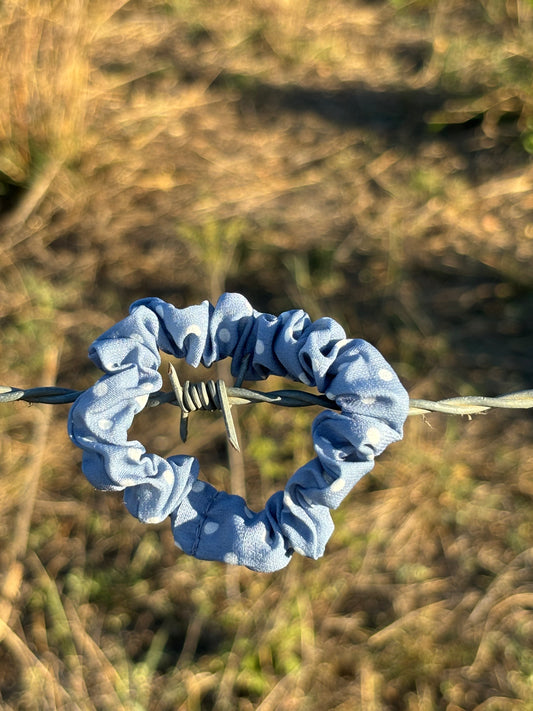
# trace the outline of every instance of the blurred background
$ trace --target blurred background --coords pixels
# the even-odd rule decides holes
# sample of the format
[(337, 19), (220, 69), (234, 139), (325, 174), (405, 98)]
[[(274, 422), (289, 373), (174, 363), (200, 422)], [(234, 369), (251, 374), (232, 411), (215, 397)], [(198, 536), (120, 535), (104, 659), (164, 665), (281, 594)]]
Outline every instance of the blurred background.
[[(533, 3), (529, 0), (7, 0), (0, 5), (0, 383), (21, 388), (54, 384), (83, 390), (100, 376), (86, 356), (91, 341), (126, 314), (132, 300), (154, 294), (182, 308), (229, 290), (243, 292), (257, 309), (274, 313), (301, 306), (314, 318), (331, 315), (353, 336), (367, 338), (390, 360), (413, 398), (479, 394), (496, 395), (533, 387), (533, 303)], [(120, 495), (94, 491), (80, 472), (81, 454), (66, 437), (68, 406), (0, 405), (0, 705), (1, 709), (174, 710), (449, 711), (533, 709), (533, 420), (529, 412), (497, 411), (473, 418), (409, 418), (403, 441), (390, 448), (334, 515), (336, 528), (324, 558), (315, 562), (295, 556), (286, 570), (268, 575), (187, 558), (174, 546), (168, 522), (146, 527), (127, 514)], [(203, 479), (244, 496), (257, 510), (313, 452), (310, 431), (314, 411), (281, 411), (257, 404), (239, 412), (242, 456), (227, 453), (222, 418), (199, 412), (191, 417), (189, 442), (180, 444), (175, 412), (163, 407), (137, 416), (131, 433), (157, 454), (192, 453), (199, 457)]]

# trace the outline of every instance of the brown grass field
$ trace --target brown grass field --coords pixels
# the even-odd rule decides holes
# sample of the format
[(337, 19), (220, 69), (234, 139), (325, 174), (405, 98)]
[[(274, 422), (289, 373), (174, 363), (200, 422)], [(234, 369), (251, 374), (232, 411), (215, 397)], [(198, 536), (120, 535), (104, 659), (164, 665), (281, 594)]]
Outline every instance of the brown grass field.
[[(51, 384), (83, 389), (100, 376), (86, 356), (91, 340), (125, 315), (132, 300), (153, 294), (182, 307), (230, 290), (245, 294), (257, 309), (274, 313), (301, 306), (315, 318), (330, 314), (352, 335), (372, 341), (393, 364), (412, 397), (436, 398), (475, 394), (496, 395), (533, 387), (533, 3), (526, 0), (5, 0), (0, 8), (0, 384), (23, 388)], [(336, 529), (322, 560), (296, 557), (284, 571), (268, 575), (188, 558), (174, 546), (168, 522), (145, 527), (126, 512), (120, 495), (95, 491), (80, 472), (81, 455), (67, 437), (68, 405), (0, 404), (0, 708), (4, 710), (169, 711), (533, 711), (533, 419), (529, 411), (495, 411), (469, 419), (436, 415), (408, 420), (404, 440), (387, 450), (334, 515)], [(150, 452), (197, 454), (205, 477), (218, 486), (245, 495), (253, 508), (261, 506), (312, 453), (311, 411), (283, 411), (258, 404), (238, 411), (243, 455), (227, 454), (222, 418), (205, 413), (192, 414), (189, 441), (181, 445), (174, 411), (163, 407), (137, 417), (133, 430)]]

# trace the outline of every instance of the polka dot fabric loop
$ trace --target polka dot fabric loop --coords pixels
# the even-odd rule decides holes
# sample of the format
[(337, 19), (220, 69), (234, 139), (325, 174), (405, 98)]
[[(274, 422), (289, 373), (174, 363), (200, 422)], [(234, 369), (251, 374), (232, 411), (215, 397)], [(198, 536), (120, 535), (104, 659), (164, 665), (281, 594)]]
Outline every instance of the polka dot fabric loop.
[[(391, 367), (374, 347), (360, 339), (348, 339), (340, 324), (327, 317), (313, 322), (303, 310), (288, 311), (278, 316), (256, 312), (245, 298), (238, 294), (224, 294), (214, 308), (208, 301), (181, 310), (155, 297), (134, 302), (127, 317), (94, 341), (88, 355), (105, 374), (93, 387), (83, 393), (73, 405), (69, 417), (69, 436), (83, 450), (82, 469), (89, 481), (100, 490), (123, 490), (126, 508), (144, 523), (157, 523), (170, 516), (174, 538), (180, 549), (196, 558), (243, 565), (253, 570), (268, 572), (284, 568), (294, 552), (316, 559), (322, 555), (333, 528), (329, 510), (337, 507), (360, 478), (373, 468), (374, 458), (390, 443), (401, 438), (408, 407), (408, 396)], [(252, 512), (241, 497), (225, 493), (198, 479), (200, 465), (194, 457), (178, 455), (166, 459), (147, 452), (140, 442), (128, 440), (128, 431), (135, 415), (145, 407), (150, 393), (160, 390), (163, 382), (158, 372), (161, 351), (184, 360), (192, 366), (211, 366), (214, 362), (231, 356), (233, 375), (240, 372), (244, 358), (248, 356), (246, 380), (260, 380), (276, 374), (315, 387), (340, 406), (342, 411), (323, 411), (313, 420), (312, 435), (316, 457), (296, 471), (289, 479), (284, 490), (272, 495), (261, 512)]]

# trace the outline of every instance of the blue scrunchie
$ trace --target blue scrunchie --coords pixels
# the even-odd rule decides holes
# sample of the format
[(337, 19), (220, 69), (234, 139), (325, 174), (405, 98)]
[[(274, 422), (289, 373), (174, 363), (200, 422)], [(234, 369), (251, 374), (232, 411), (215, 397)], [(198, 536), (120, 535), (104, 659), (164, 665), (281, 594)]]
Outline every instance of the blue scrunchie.
[[(408, 408), (408, 396), (393, 370), (376, 349), (361, 339), (347, 339), (343, 328), (330, 317), (313, 322), (303, 310), (288, 311), (277, 317), (255, 311), (241, 294), (223, 294), (214, 308), (208, 301), (181, 310), (155, 297), (138, 300), (130, 308), (130, 315), (99, 337), (91, 346), (88, 357), (106, 374), (76, 400), (69, 413), (69, 434), (74, 444), (83, 449), (82, 469), (88, 480), (99, 490), (123, 490), (126, 508), (144, 523), (158, 523), (170, 515), (174, 538), (179, 548), (196, 558), (243, 565), (257, 571), (273, 571), (285, 567), (294, 551), (315, 559), (321, 556), (333, 529), (329, 508), (336, 508), (361, 477), (372, 469), (375, 457), (391, 442), (400, 439)], [(159, 349), (192, 365), (210, 367), (214, 362), (232, 356), (232, 374), (237, 376), (244, 358), (249, 357), (245, 380), (260, 380), (272, 375), (284, 376), (314, 387), (341, 406), (341, 412), (323, 411), (313, 421), (312, 434), (316, 457), (293, 473), (284, 490), (274, 494), (260, 513), (251, 512), (243, 498), (223, 492), (198, 479), (199, 463), (195, 457), (178, 455), (166, 459), (147, 452), (139, 441), (128, 441), (128, 431), (135, 415), (145, 407), (149, 394), (162, 388)]]

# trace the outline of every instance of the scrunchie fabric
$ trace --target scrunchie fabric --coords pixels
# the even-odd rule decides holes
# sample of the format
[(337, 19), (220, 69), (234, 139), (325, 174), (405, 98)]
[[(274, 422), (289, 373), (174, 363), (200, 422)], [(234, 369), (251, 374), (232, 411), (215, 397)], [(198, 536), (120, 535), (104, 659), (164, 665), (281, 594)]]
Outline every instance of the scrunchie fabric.
[[(394, 371), (375, 348), (361, 339), (347, 339), (343, 328), (331, 318), (321, 318), (313, 322), (303, 310), (290, 310), (278, 316), (257, 312), (241, 294), (223, 294), (214, 308), (208, 301), (181, 310), (157, 298), (145, 298), (130, 305), (130, 314), (93, 342), (88, 357), (106, 374), (76, 400), (69, 413), (69, 437), (83, 450), (82, 469), (88, 480), (99, 490), (123, 490), (126, 508), (143, 523), (157, 523), (170, 516), (175, 543), (186, 553), (200, 559), (243, 565), (255, 571), (273, 572), (286, 566), (294, 552), (315, 559), (321, 556), (334, 529), (329, 509), (336, 509), (355, 484), (373, 467), (374, 459), (391, 442), (401, 439), (409, 398)], [(316, 388), (341, 407), (341, 412), (324, 410), (313, 420), (312, 435), (316, 456), (290, 476), (285, 489), (272, 495), (261, 512), (252, 512), (241, 497), (224, 492), (199, 479), (198, 459), (179, 454), (166, 459), (146, 451), (141, 442), (128, 440), (128, 431), (135, 415), (145, 407), (149, 394), (161, 390), (160, 350), (192, 365), (209, 367), (217, 361), (231, 356), (234, 377), (240, 372), (244, 357), (249, 356), (245, 380), (264, 380), (270, 375), (283, 376)]]

